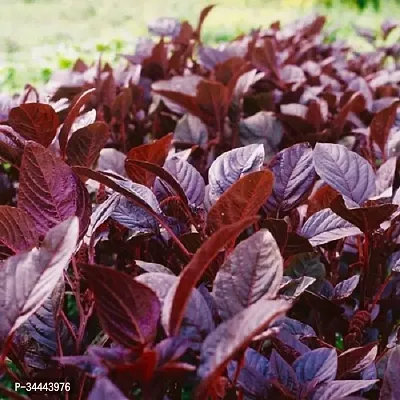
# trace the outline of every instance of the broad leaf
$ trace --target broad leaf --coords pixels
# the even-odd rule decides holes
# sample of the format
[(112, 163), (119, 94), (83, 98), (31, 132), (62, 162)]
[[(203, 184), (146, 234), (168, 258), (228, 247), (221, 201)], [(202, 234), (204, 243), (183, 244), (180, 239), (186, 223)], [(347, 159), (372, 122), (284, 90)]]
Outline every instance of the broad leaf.
[(256, 215), (271, 193), (273, 182), (273, 175), (269, 170), (252, 172), (241, 178), (226, 190), (211, 208), (207, 216), (207, 228), (213, 232), (226, 225), (228, 225), (243, 218)]
[(398, 344), (391, 354), (388, 361), (382, 387), (380, 396), (380, 400), (395, 400), (399, 398), (400, 394), (400, 384), (398, 374), (398, 370), (400, 363), (400, 347)]
[[(267, 376), (269, 365), (269, 360), (251, 348), (248, 348), (245, 353), (244, 358), (244, 364), (239, 373), (237, 380), (237, 385), (243, 389), (246, 394), (254, 396), (258, 398), (266, 398), (268, 390)], [(227, 370), (228, 376), (231, 381), (233, 381), (238, 365), (238, 361), (231, 361), (228, 365)]]
[(195, 254), (188, 265), (183, 270), (179, 278), (179, 282), (175, 290), (175, 293), (172, 301), (171, 308), (168, 333), (175, 336), (178, 333), (189, 298), (192, 290), (204, 272), (223, 248), (229, 244), (246, 228), (258, 220), (254, 217), (250, 217), (224, 227), (219, 230), (206, 241)]
[(341, 282), (335, 286), (334, 293), (333, 297), (338, 300), (346, 298), (350, 296), (354, 291), (358, 284), (360, 279), (360, 275), (354, 275), (354, 276)]
[(270, 358), (270, 364), (269, 371), (268, 375), (269, 379), (276, 379), (287, 389), (294, 395), (298, 393), (300, 385), (295, 372), (291, 366), (282, 358), (276, 350), (272, 350)]
[(212, 204), (234, 183), (247, 173), (253, 172), (261, 170), (264, 159), (264, 150), (262, 145), (254, 145), (256, 144), (243, 147), (226, 152), (217, 158), (210, 167), (208, 175), (209, 181), (209, 196)]
[(96, 122), (80, 129), (74, 132), (68, 142), (66, 152), (69, 165), (78, 165), (88, 167), (92, 167), (109, 138), (109, 127), (103, 122)]
[(323, 180), (343, 195), (360, 204), (375, 194), (375, 175), (371, 166), (364, 158), (341, 145), (324, 143), (317, 143), (314, 152), (314, 163), (316, 171)]
[(83, 265), (82, 272), (90, 288), (94, 294), (97, 313), (104, 329), (113, 339), (126, 347), (133, 347), (139, 343), (145, 344), (153, 341), (157, 332), (157, 327), (160, 316), (161, 308), (160, 303), (156, 295), (151, 289), (137, 281), (128, 275), (110, 268), (90, 265)]
[(349, 236), (361, 234), (360, 229), (333, 212), (331, 209), (324, 209), (317, 212), (308, 219), (301, 230), (301, 235), (307, 238), (313, 246), (321, 245), (332, 241), (344, 238)]
[(28, 142), (25, 148), (21, 166), (20, 177), (20, 183), (18, 195), (18, 208), (29, 214), (35, 225), (36, 231), (40, 234), (45, 234), (51, 228), (70, 217), (75, 215), (79, 216), (81, 232), (85, 230), (88, 224), (90, 216), (89, 196), (85, 188), (67, 164), (58, 159), (47, 149), (40, 145), (33, 142)]
[(278, 151), (278, 147), (283, 137), (284, 131), (282, 124), (274, 114), (275, 113), (262, 111), (240, 121), (239, 126), (241, 144), (245, 146), (258, 143), (264, 145), (265, 161), (269, 161)]
[(56, 134), (59, 124), (59, 119), (54, 109), (49, 104), (31, 103), (26, 103), (14, 108), (10, 111), (8, 124), (25, 139), (34, 141), (46, 147), (48, 147), (52, 142)]
[(24, 211), (15, 207), (5, 206), (0, 206), (0, 244), (10, 249), (15, 253), (26, 250), (36, 245), (39, 238), (39, 236), (34, 228), (32, 218)]
[(89, 89), (82, 93), (73, 105), (66, 118), (62, 126), (58, 137), (60, 150), (62, 156), (64, 156), (70, 132), (72, 128), (74, 122), (81, 112), (81, 108), (87, 104), (90, 100), (96, 89)]
[(277, 154), (277, 155), (268, 166), (272, 171), (274, 175), (274, 184), (272, 194), (269, 198), (265, 206), (268, 213), (280, 213), (284, 214), (299, 205), (308, 195), (312, 188), (316, 177), (313, 164), (313, 153), (309, 144), (305, 143), (300, 143), (284, 150)]
[(312, 395), (312, 400), (334, 400), (346, 398), (346, 396), (359, 391), (365, 389), (369, 387), (379, 381), (375, 380), (335, 380), (320, 386)]
[(197, 117), (193, 115), (188, 113), (183, 116), (178, 122), (175, 129), (173, 137), (174, 141), (180, 143), (186, 143), (194, 145), (205, 145), (208, 140), (208, 133), (207, 128), (201, 120)]
[(396, 116), (397, 110), (400, 104), (400, 101), (395, 101), (388, 107), (376, 113), (370, 125), (370, 135), (371, 139), (377, 143), (383, 154), (385, 152), (385, 148), (390, 131), (390, 130), (394, 123)]
[(223, 372), (228, 363), (237, 354), (245, 349), (251, 342), (255, 336), (265, 331), (271, 324), (274, 320), (286, 312), (290, 307), (290, 303), (283, 300), (271, 300), (261, 299), (260, 301), (243, 310), (232, 318), (219, 325), (205, 340), (202, 347), (200, 357), (200, 365), (198, 369), (198, 376), (203, 379), (196, 393), (196, 398), (204, 398), (210, 383)]
[(393, 182), (395, 177), (397, 160), (396, 157), (390, 157), (385, 163), (381, 165), (376, 175), (376, 195), (384, 195), (388, 197), (391, 197), (393, 193)]
[(125, 163), (126, 172), (132, 181), (151, 187), (155, 178), (154, 174), (149, 173), (136, 165), (129, 163), (129, 160), (133, 160), (149, 162), (157, 165), (162, 166), (167, 156), (170, 144), (172, 139), (172, 135), (168, 135), (150, 144), (146, 144), (136, 147), (129, 151)]
[(305, 384), (313, 381), (319, 384), (332, 381), (336, 377), (337, 369), (337, 363), (338, 365), (336, 349), (320, 348), (304, 354), (295, 360), (293, 366), (300, 383)]
[(122, 153), (115, 149), (111, 148), (103, 148), (100, 152), (99, 158), (97, 164), (97, 170), (101, 170), (104, 171), (108, 170), (116, 173), (122, 176), (126, 177), (125, 164), (126, 155)]
[(340, 354), (338, 358), (338, 367), (337, 378), (339, 379), (343, 378), (347, 374), (354, 374), (359, 373), (369, 366), (372, 362), (373, 363), (376, 357), (378, 349), (375, 343), (372, 343), (365, 346), (361, 347), (352, 348)]
[(179, 184), (183, 190), (190, 204), (199, 207), (203, 205), (204, 198), (205, 192), (205, 186), (203, 177), (200, 174), (193, 166), (186, 161), (175, 157), (168, 160), (164, 163), (164, 169), (168, 171), (176, 180)]
[(0, 268), (0, 313), (2, 317), (0, 332), (1, 343), (33, 314), (37, 311), (51, 294), (63, 275), (76, 248), (79, 231), (79, 222), (75, 216), (49, 230), (40, 248), (35, 248), (29, 251), (8, 258)]
[(213, 285), (213, 296), (217, 304), (219, 313), (222, 319), (226, 320), (236, 315), (236, 314), (262, 298), (274, 298), (279, 289), (283, 274), (283, 261), (278, 247), (274, 239), (268, 230), (261, 230), (239, 244), (226, 260), (218, 272)]

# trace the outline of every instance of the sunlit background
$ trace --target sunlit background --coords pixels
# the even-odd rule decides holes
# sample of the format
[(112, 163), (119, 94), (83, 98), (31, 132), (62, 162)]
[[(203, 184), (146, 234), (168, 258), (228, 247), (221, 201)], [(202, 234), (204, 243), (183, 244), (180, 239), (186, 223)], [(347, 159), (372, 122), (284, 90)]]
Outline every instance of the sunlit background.
[[(148, 0), (144, 1), (130, 0), (0, 0), (0, 91), (13, 91), (21, 89), (25, 83), (40, 84), (47, 81), (54, 69), (69, 68), (78, 57), (90, 62), (98, 58), (100, 53), (105, 60), (117, 62), (119, 52), (129, 53), (133, 51), (136, 39), (140, 36), (147, 35), (147, 23), (156, 17), (165, 16), (196, 21), (200, 10), (211, 2), (204, 0)], [(353, 25), (377, 29), (384, 18), (400, 18), (400, 0), (220, 0), (206, 21), (203, 31), (203, 40), (208, 43), (213, 43), (228, 40), (253, 28), (266, 27), (272, 22), (279, 20), (284, 23), (312, 12), (322, 13), (328, 17), (328, 28), (330, 39), (340, 38), (348, 41), (354, 46), (362, 50), (368, 50), (368, 43), (355, 34)], [(399, 30), (395, 30), (388, 40), (392, 42), (400, 39)]]

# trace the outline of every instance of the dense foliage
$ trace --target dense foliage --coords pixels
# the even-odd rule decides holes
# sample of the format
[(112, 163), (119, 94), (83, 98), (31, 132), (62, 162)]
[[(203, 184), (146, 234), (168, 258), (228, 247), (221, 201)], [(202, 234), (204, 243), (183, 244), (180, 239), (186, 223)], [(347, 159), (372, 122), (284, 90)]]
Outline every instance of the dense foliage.
[[(56, 73), (46, 88), (39, 91), (28, 84), (21, 96), (1, 96), (0, 153), (2, 160), (0, 222), (0, 330), (2, 377), (1, 393), (8, 398), (27, 398), (5, 382), (35, 385), (28, 398), (71, 399), (298, 399), (331, 400), (341, 398), (400, 399), (399, 371), (400, 281), (400, 177), (397, 157), (400, 150), (400, 89), (399, 46), (376, 47), (374, 52), (362, 54), (343, 43), (324, 43), (324, 18), (316, 15), (281, 28), (278, 22), (266, 30), (256, 30), (218, 48), (206, 47), (201, 40), (201, 26), (212, 6), (202, 12), (197, 26), (161, 18), (148, 27), (157, 40), (143, 39), (123, 70), (100, 62), (91, 67), (78, 60), (71, 71)], [(393, 20), (382, 24), (382, 39), (398, 26)], [(377, 37), (361, 29), (359, 33), (373, 44)], [(56, 383), (63, 384), (63, 391), (55, 391)]]

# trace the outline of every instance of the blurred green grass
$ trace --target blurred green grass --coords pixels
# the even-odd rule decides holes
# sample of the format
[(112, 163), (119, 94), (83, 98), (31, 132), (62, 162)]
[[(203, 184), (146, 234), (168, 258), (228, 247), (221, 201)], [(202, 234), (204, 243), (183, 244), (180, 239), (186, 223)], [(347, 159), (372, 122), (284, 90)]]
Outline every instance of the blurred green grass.
[[(188, 20), (195, 23), (202, 8), (211, 2), (206, 0), (148, 0), (144, 2), (135, 2), (131, 0), (0, 0), (0, 91), (19, 91), (25, 83), (40, 84), (48, 80), (54, 69), (70, 67), (79, 56), (90, 63), (97, 58), (101, 52), (104, 60), (116, 62), (118, 58), (117, 54), (123, 52), (133, 52), (136, 37), (147, 34), (147, 22), (157, 17), (168, 16)], [(264, 27), (277, 20), (286, 23), (312, 11), (316, 11), (327, 15), (329, 27), (334, 29), (334, 37), (347, 40), (356, 48), (368, 50), (368, 45), (353, 33), (352, 23), (371, 28), (378, 28), (383, 19), (389, 17), (400, 18), (400, 7), (397, 0), (385, 0), (378, 14), (371, 7), (361, 12), (343, 5), (340, 0), (332, 0), (333, 6), (328, 8), (323, 6), (315, 7), (313, 0), (220, 0), (206, 21), (203, 31), (203, 38), (208, 44), (228, 40), (253, 28)]]

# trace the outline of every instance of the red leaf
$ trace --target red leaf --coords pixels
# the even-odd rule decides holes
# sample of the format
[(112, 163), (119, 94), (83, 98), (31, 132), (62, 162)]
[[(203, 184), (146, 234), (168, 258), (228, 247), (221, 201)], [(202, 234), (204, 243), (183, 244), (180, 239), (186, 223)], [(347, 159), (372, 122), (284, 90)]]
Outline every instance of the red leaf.
[(37, 232), (43, 235), (51, 228), (71, 216), (77, 215), (80, 219), (80, 229), (81, 233), (85, 230), (88, 223), (88, 219), (90, 215), (89, 196), (85, 187), (83, 187), (68, 165), (55, 157), (51, 151), (38, 144), (31, 142), (27, 142), (25, 148), (21, 165), (20, 176), (20, 182), (18, 196), (18, 207), (28, 213), (34, 222)]
[(92, 89), (87, 90), (81, 94), (72, 107), (68, 114), (60, 131), (59, 136), (59, 143), (61, 155), (64, 157), (69, 134), (73, 124), (75, 120), (78, 116), (80, 112), (82, 107), (88, 103), (91, 99), (91, 96), (95, 93), (96, 89), (92, 88)]
[(127, 155), (125, 162), (125, 166), (128, 176), (132, 181), (151, 187), (155, 178), (155, 174), (147, 171), (144, 171), (143, 168), (135, 168), (134, 163), (130, 163), (130, 161), (142, 161), (162, 166), (167, 156), (172, 139), (172, 134), (170, 134), (152, 143), (139, 146), (131, 149)]
[(74, 132), (68, 142), (66, 152), (69, 165), (78, 165), (88, 167), (92, 167), (109, 138), (109, 127), (103, 122), (96, 122)]
[(307, 218), (321, 210), (329, 207), (332, 201), (336, 198), (339, 193), (334, 189), (328, 185), (324, 185), (324, 186), (320, 188), (309, 198), (308, 203), (307, 214)]
[(28, 140), (32, 140), (46, 147), (48, 147), (52, 142), (56, 134), (59, 124), (59, 119), (54, 109), (49, 104), (32, 103), (28, 103), (12, 109), (10, 112), (8, 122), (11, 127), (23, 137)]
[(377, 350), (376, 343), (371, 343), (364, 346), (350, 349), (339, 355), (338, 362), (337, 379), (342, 379), (346, 374), (353, 373), (359, 373), (372, 362), (373, 362), (377, 354)]
[(342, 196), (337, 196), (332, 202), (330, 206), (333, 212), (359, 228), (364, 233), (373, 231), (378, 228), (381, 223), (389, 219), (392, 214), (398, 209), (398, 206), (393, 204), (385, 204), (374, 206), (355, 208), (347, 208)]
[(118, 271), (111, 268), (91, 265), (81, 265), (82, 272), (90, 288), (94, 294), (97, 313), (104, 329), (109, 335), (114, 340), (126, 347), (135, 347), (138, 343), (145, 344), (152, 342), (156, 336), (158, 323), (160, 316), (161, 307), (158, 299), (155, 293), (148, 287), (138, 282), (127, 274)]
[(400, 105), (400, 101), (394, 101), (390, 106), (376, 113), (370, 125), (370, 138), (377, 143), (381, 151), (384, 152), (386, 143), (392, 126), (393, 126), (397, 113), (397, 109)]
[(0, 206), (0, 243), (17, 253), (28, 249), (36, 245), (39, 238), (34, 226), (33, 222), (29, 215), (24, 211), (14, 207), (6, 206)]
[(202, 11), (201, 11), (198, 23), (195, 33), (196, 38), (200, 39), (201, 30), (205, 20), (210, 12), (215, 6), (217, 5), (213, 4), (202, 9)]
[(231, 224), (242, 219), (256, 214), (271, 194), (273, 185), (273, 174), (268, 169), (247, 174), (236, 182), (225, 192), (221, 196), (210, 210), (207, 216), (207, 226), (210, 231), (215, 231), (225, 225)]
[(192, 290), (204, 272), (223, 248), (234, 240), (243, 230), (257, 221), (257, 217), (249, 217), (235, 223), (224, 227), (219, 230), (206, 241), (195, 254), (190, 262), (181, 273), (172, 302), (169, 323), (169, 331), (170, 335), (174, 335), (178, 334), (189, 298)]
[(348, 116), (350, 112), (357, 113), (362, 112), (365, 108), (366, 102), (364, 96), (360, 93), (356, 91), (350, 98), (347, 102), (342, 108), (336, 116), (332, 122), (332, 127), (336, 129), (338, 132), (342, 132), (346, 122)]

